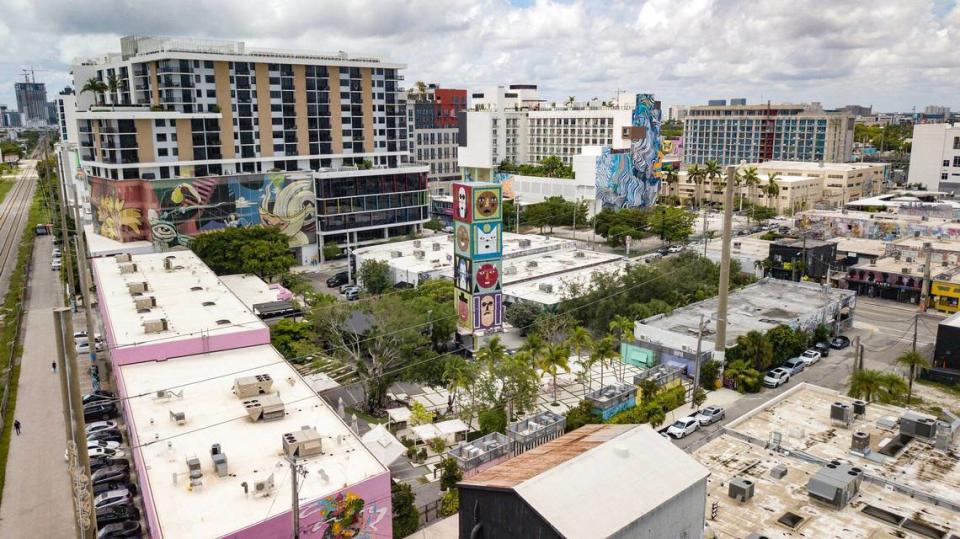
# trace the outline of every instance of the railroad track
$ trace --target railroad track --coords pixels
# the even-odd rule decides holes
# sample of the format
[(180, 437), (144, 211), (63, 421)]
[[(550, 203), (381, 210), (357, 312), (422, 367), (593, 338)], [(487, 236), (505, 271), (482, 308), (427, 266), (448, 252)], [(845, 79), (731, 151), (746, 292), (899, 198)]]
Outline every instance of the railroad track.
[(36, 171), (35, 167), (23, 170), (17, 177), (14, 185), (5, 198), (0, 216), (0, 283), (3, 283), (3, 294), (6, 294), (6, 283), (14, 267), (9, 265), (16, 262), (16, 255), (24, 227), (29, 218), (29, 209), (34, 189), (36, 185)]

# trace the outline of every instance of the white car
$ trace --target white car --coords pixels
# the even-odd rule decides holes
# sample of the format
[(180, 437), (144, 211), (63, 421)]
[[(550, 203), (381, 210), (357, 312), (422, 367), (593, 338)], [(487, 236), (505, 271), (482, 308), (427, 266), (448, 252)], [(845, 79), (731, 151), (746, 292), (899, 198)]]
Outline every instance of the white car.
[(118, 429), (118, 423), (115, 421), (99, 421), (95, 422), (87, 423), (85, 427), (85, 431), (86, 435), (94, 434), (94, 433), (106, 430), (114, 429)]
[(666, 431), (668, 435), (678, 439), (682, 438), (698, 429), (701, 423), (694, 417), (685, 417), (674, 422)]
[(668, 252), (671, 253), (678, 253), (682, 251), (683, 250), (683, 246), (679, 245), (673, 245), (668, 248)]
[(52, 258), (61, 258), (62, 254), (60, 249), (55, 247), (52, 251)]
[[(127, 457), (124, 451), (120, 449), (102, 446), (98, 446), (90, 447), (90, 444), (97, 444), (101, 442), (93, 441), (88, 441), (88, 455), (89, 459), (100, 458), (121, 459)], [(64, 456), (65, 461), (69, 461), (69, 450), (65, 450)], [(103, 443), (115, 444), (119, 448), (119, 442), (102, 442)]]
[(128, 503), (132, 500), (132, 494), (126, 489), (117, 489), (100, 494), (94, 498), (94, 509), (101, 509), (117, 505), (120, 505)]
[(113, 450), (118, 450), (120, 447), (120, 443), (115, 441), (95, 440), (87, 440), (87, 447), (88, 451), (93, 450), (99, 448), (103, 448)]
[(812, 365), (818, 362), (821, 359), (822, 353), (816, 350), (811, 349), (805, 351), (800, 357), (806, 365)]
[(775, 388), (789, 381), (791, 374), (788, 370), (778, 367), (767, 372), (762, 382), (764, 386)]
[(716, 406), (708, 406), (699, 412), (695, 417), (699, 422), (701, 426), (706, 426), (724, 419), (725, 417), (725, 411), (722, 407)]
[(60, 270), (62, 265), (61, 263), (61, 259), (60, 258), (57, 258), (53, 259), (50, 266), (52, 271), (56, 271)]
[[(88, 341), (82, 341), (76, 345), (76, 354), (89, 354), (90, 350), (90, 345)], [(104, 346), (102, 342), (97, 342), (95, 345), (95, 351), (99, 352), (103, 350)]]

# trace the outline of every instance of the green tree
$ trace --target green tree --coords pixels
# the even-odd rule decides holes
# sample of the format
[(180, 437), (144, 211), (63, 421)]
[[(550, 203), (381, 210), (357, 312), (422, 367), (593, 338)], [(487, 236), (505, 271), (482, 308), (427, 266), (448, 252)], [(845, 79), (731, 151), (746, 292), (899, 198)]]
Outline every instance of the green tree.
[(876, 396), (880, 393), (882, 372), (880, 371), (868, 369), (860, 369), (853, 372), (850, 378), (849, 384), (848, 395), (852, 397), (872, 402)]
[(696, 185), (695, 192), (696, 207), (700, 209), (702, 197), (702, 186), (706, 177), (706, 170), (696, 164), (694, 164), (688, 169), (687, 174), (688, 179)]
[(706, 392), (702, 387), (698, 387), (694, 389), (692, 396), (692, 402), (694, 406), (698, 408), (706, 402), (707, 398)]
[(765, 371), (772, 365), (774, 358), (774, 347), (770, 339), (762, 333), (754, 330), (736, 338), (739, 358), (746, 360), (755, 369), (761, 371)]
[(921, 354), (914, 350), (903, 352), (895, 359), (895, 363), (908, 369), (908, 385), (907, 404), (910, 404), (912, 397), (912, 387), (918, 370), (930, 369), (930, 362)]
[(466, 361), (462, 356), (453, 355), (447, 362), (442, 376), (447, 383), (447, 388), (450, 394), (450, 398), (448, 402), (448, 413), (452, 413), (457, 400), (461, 393), (471, 387), (476, 378), (476, 367), (474, 363)]
[(711, 195), (717, 188), (719, 179), (722, 175), (722, 169), (716, 160), (709, 160), (705, 164), (704, 173), (707, 179), (711, 180)]
[(792, 328), (784, 325), (781, 325), (774, 328), (767, 333), (765, 337), (773, 345), (773, 363), (779, 363), (799, 355), (806, 349), (809, 338), (807, 334), (801, 330)]
[(765, 187), (765, 191), (768, 196), (766, 205), (778, 213), (777, 204), (773, 204), (779, 195), (780, 191), (780, 187), (777, 181), (779, 177), (779, 173), (773, 172), (768, 175), (768, 181)]
[(899, 403), (904, 401), (904, 395), (908, 390), (908, 386), (901, 376), (892, 372), (882, 372), (878, 378), (880, 389), (879, 400), (884, 403)]
[(419, 527), (419, 513), (416, 507), (416, 497), (410, 485), (402, 482), (392, 481), (391, 486), (391, 500), (393, 520), (392, 522), (393, 536), (397, 538), (405, 537), (415, 532)]
[(456, 490), (456, 484), (461, 481), (463, 477), (463, 473), (458, 464), (457, 460), (452, 457), (445, 457), (440, 464), (441, 473), (440, 486), (441, 490), (447, 490), (452, 489)]
[(662, 240), (672, 243), (681, 242), (685, 242), (693, 232), (693, 224), (695, 219), (695, 215), (682, 208), (663, 206), (659, 206), (649, 214), (649, 229), (659, 235)]
[[(23, 149), (20, 145), (15, 142), (11, 140), (4, 140), (0, 142), (0, 152), (5, 156), (16, 155), (19, 159), (23, 157)], [(41, 172), (38, 166), (38, 174)]]
[(79, 93), (81, 94), (89, 92), (94, 94), (96, 105), (103, 105), (103, 95), (108, 89), (108, 85), (104, 82), (96, 78), (90, 78), (83, 85)]
[(124, 80), (115, 75), (107, 76), (106, 84), (107, 88), (111, 95), (111, 103), (115, 105), (119, 100), (119, 93), (125, 86)]
[(190, 249), (209, 266), (217, 275), (245, 273), (263, 274), (272, 277), (283, 274), (294, 264), (295, 260), (289, 252), (289, 239), (276, 227), (251, 226), (247, 227), (230, 228), (199, 234), (190, 242)]
[(282, 319), (271, 327), (271, 343), (285, 358), (290, 359), (301, 357), (316, 349), (316, 334), (312, 324), (306, 321), (300, 322), (290, 319)]
[(443, 227), (442, 223), (438, 219), (432, 218), (423, 225), (424, 228), (437, 232), (441, 230)]
[(449, 489), (441, 496), (439, 512), (441, 517), (449, 517), (459, 512), (459, 490), (456, 488)]
[(481, 432), (485, 435), (494, 432), (503, 432), (506, 428), (508, 421), (504, 407), (494, 407), (482, 410), (478, 416), (478, 422)]
[(720, 372), (720, 362), (709, 360), (701, 363), (700, 380), (701, 387), (711, 390), (715, 388), (715, 384)]
[(427, 441), (427, 445), (434, 453), (438, 455), (442, 455), (447, 448), (447, 444), (445, 439), (441, 437), (434, 437)]
[(600, 387), (605, 387), (604, 374), (604, 368), (607, 363), (611, 362), (613, 358), (617, 357), (615, 340), (612, 335), (608, 334), (600, 339), (594, 342), (592, 358), (600, 365)]
[(585, 350), (589, 351), (592, 346), (593, 340), (590, 332), (581, 326), (576, 326), (567, 337), (567, 345), (577, 354), (577, 363), (580, 367), (584, 377), (588, 382), (585, 386), (585, 392), (590, 391), (592, 388), (589, 383), (590, 367), (591, 364), (588, 356), (586, 361), (584, 361), (583, 353)]
[[(528, 352), (519, 352), (513, 356), (507, 355), (497, 336), (477, 351), (477, 361), (480, 371), (471, 390), (472, 401), (483, 406), (478, 420), (490, 426), (495, 418), (489, 417), (485, 420), (485, 412), (496, 408), (503, 412), (504, 426), (508, 416), (512, 421), (516, 414), (522, 414), (533, 409), (539, 390), (539, 378), (533, 364), (532, 354)], [(494, 431), (485, 428), (485, 434)]]
[(388, 262), (380, 260), (366, 260), (361, 264), (358, 274), (359, 280), (362, 284), (363, 288), (369, 293), (379, 295), (391, 288), (391, 282), (390, 267)]
[(726, 368), (725, 375), (734, 381), (736, 389), (742, 392), (747, 392), (754, 393), (759, 391), (762, 378), (760, 372), (752, 367), (747, 361), (742, 360), (738, 360), (730, 363)]
[(598, 424), (603, 422), (600, 416), (594, 413), (592, 404), (588, 400), (583, 400), (575, 407), (570, 409), (566, 415), (565, 428), (565, 432), (571, 432), (584, 425), (589, 424)]
[(333, 259), (338, 258), (343, 254), (342, 250), (338, 244), (334, 243), (326, 243), (323, 247), (322, 253), (325, 260), (329, 260)]
[(672, 197), (677, 196), (676, 190), (679, 183), (679, 171), (672, 169), (668, 169), (670, 170), (665, 171), (663, 181), (668, 187), (668, 195)]
[(294, 265), (295, 260), (286, 241), (255, 240), (243, 245), (240, 250), (240, 255), (243, 260), (241, 267), (242, 273), (251, 273), (268, 282), (277, 276), (286, 272)]
[[(748, 194), (747, 198), (748, 198), (751, 205), (755, 203), (754, 190), (759, 183), (760, 182), (756, 167), (747, 167), (738, 174), (747, 188)], [(742, 196), (740, 210), (742, 211)], [(748, 217), (748, 225), (749, 223), (749, 215)]]
[(535, 321), (542, 311), (541, 307), (534, 303), (522, 301), (518, 301), (507, 306), (504, 315), (505, 320), (511, 325), (520, 331), (521, 336), (526, 337), (532, 327)]
[(410, 405), (410, 411), (411, 413), (409, 422), (411, 426), (425, 425), (433, 422), (434, 417), (434, 413), (426, 409), (424, 405), (418, 401), (413, 401)]
[(567, 345), (557, 344), (548, 346), (543, 353), (536, 358), (538, 367), (546, 373), (550, 374), (552, 378), (553, 392), (553, 406), (558, 404), (557, 396), (558, 390), (556, 379), (560, 368), (565, 372), (570, 372), (569, 362), (570, 350)]

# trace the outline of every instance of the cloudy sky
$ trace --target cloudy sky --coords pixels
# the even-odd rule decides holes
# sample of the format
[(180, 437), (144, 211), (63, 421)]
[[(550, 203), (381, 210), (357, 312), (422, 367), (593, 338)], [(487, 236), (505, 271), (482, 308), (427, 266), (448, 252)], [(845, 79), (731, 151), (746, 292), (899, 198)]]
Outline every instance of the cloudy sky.
[(72, 58), (119, 50), (120, 35), (173, 35), (245, 40), (249, 46), (375, 54), (409, 65), (405, 74), (408, 85), (418, 80), (471, 89), (506, 83), (536, 83), (548, 99), (611, 97), (618, 89), (653, 92), (666, 104), (699, 104), (710, 98), (746, 97), (749, 101), (820, 101), (828, 107), (862, 103), (886, 111), (907, 111), (935, 103), (960, 109), (960, 8), (955, 0), (645, 0), (623, 1), (484, 0), (183, 0), (0, 0), (0, 102), (15, 108), (13, 85), (25, 67), (34, 66), (51, 96), (71, 82), (69, 67)]

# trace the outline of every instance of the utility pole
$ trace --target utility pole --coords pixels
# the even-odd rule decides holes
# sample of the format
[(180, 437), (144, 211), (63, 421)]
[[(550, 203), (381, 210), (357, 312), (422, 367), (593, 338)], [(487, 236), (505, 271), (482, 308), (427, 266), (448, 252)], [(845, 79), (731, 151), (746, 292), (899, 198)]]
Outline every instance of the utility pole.
[(916, 352), (917, 346), (918, 328), (920, 312), (916, 312), (914, 316), (913, 332), (912, 347), (912, 351)]
[[(86, 250), (84, 229), (79, 202), (80, 194), (75, 188), (74, 197), (74, 216), (76, 232), (75, 236), (77, 243), (77, 260), (78, 272), (83, 293), (83, 300), (87, 330), (90, 365), (97, 365), (98, 376), (94, 380), (94, 389), (100, 389), (100, 381), (107, 376), (106, 362), (98, 359), (96, 336), (96, 326), (92, 306), (93, 286), (88, 264), (88, 255)], [(65, 190), (66, 178), (62, 178)]]
[[(71, 309), (64, 307), (53, 310), (55, 326), (57, 331), (58, 355), (61, 365), (61, 391), (69, 392), (69, 399), (63, 403), (64, 407), (69, 407), (69, 415), (65, 409), (64, 418), (71, 417), (65, 429), (69, 432), (68, 441), (68, 454), (71, 458), (71, 471), (73, 492), (78, 520), (78, 536), (87, 539), (93, 539), (96, 534), (96, 515), (93, 509), (93, 493), (90, 478), (90, 464), (85, 433), (85, 425), (80, 387), (78, 367), (70, 345), (72, 332)], [(71, 451), (70, 445), (74, 446)]]
[(514, 200), (516, 213), (515, 229), (515, 233), (519, 234), (520, 214), (520, 196), (516, 195)]
[(923, 242), (924, 260), (924, 274), (918, 308), (918, 312), (925, 313), (927, 308), (927, 304), (929, 300), (929, 295), (931, 276), (932, 244), (929, 242)]
[(579, 205), (579, 197), (577, 197), (574, 202), (573, 221), (573, 241), (576, 242), (576, 222), (577, 212)]
[(292, 537), (295, 539), (300, 539), (300, 518), (299, 495), (299, 488), (298, 481), (301, 468), (296, 462), (296, 457), (288, 457), (288, 461), (290, 465), (291, 481), (291, 511), (293, 520), (292, 527), (293, 532)]
[[(70, 248), (69, 235), (66, 217), (67, 213), (67, 209), (65, 181), (62, 178), (59, 184), (59, 191), (60, 207), (61, 249), (62, 259), (64, 263), (62, 265), (67, 273), (67, 277), (69, 290), (68, 296), (70, 305), (73, 311), (76, 312), (76, 288), (75, 279), (70, 258)], [(44, 180), (48, 180), (48, 174), (44, 164)], [(44, 142), (44, 163), (46, 163), (46, 145)]]
[(703, 224), (702, 228), (703, 244), (703, 256), (706, 257), (707, 255), (707, 249), (709, 237), (708, 232), (708, 227), (707, 210), (705, 206), (703, 209)]
[[(698, 334), (695, 361), (694, 383), (693, 390), (694, 393), (700, 385), (701, 357), (701, 352), (702, 338), (704, 330), (704, 315), (701, 313), (698, 328)], [(691, 395), (691, 408), (697, 408), (693, 400), (693, 393)]]
[(718, 297), (717, 317), (714, 353), (714, 359), (720, 363), (720, 373), (721, 381), (724, 368), (729, 284), (731, 257), (732, 224), (733, 216), (733, 198), (736, 170), (735, 166), (726, 166), (727, 181), (724, 196), (724, 216), (722, 232), (721, 264)]

